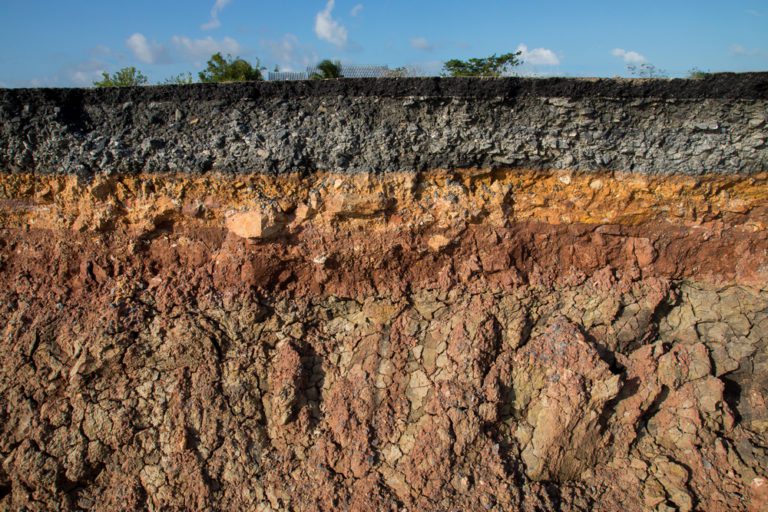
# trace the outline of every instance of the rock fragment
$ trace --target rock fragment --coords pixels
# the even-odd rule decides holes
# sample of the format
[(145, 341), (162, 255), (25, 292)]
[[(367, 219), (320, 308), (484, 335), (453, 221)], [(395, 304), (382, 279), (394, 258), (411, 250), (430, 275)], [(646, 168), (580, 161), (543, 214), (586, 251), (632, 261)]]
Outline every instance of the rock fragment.
[(226, 226), (229, 231), (241, 238), (256, 239), (269, 239), (278, 237), (282, 234), (287, 223), (286, 217), (274, 207), (264, 207), (255, 209), (233, 213), (228, 216), (226, 220)]

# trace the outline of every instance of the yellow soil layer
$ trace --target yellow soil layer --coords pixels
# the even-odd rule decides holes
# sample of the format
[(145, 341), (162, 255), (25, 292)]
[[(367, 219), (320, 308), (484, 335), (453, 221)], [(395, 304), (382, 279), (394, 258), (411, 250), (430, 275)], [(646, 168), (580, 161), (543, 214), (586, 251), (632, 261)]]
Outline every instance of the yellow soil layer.
[(566, 171), (495, 170), (467, 169), (453, 172), (437, 170), (422, 173), (348, 174), (318, 172), (311, 175), (219, 174), (153, 174), (98, 176), (91, 181), (63, 175), (0, 174), (0, 227), (32, 227), (42, 229), (104, 231), (123, 228), (138, 234), (153, 230), (156, 226), (170, 222), (195, 227), (224, 227), (236, 212), (257, 210), (276, 223), (355, 221), (385, 229), (389, 226), (486, 222), (501, 225), (518, 221), (538, 221), (551, 224), (585, 223), (634, 225), (661, 220), (675, 225), (706, 226), (725, 222), (754, 232), (766, 230), (768, 198), (768, 172), (755, 175), (660, 176), (656, 177), (625, 173), (598, 173), (582, 174)]

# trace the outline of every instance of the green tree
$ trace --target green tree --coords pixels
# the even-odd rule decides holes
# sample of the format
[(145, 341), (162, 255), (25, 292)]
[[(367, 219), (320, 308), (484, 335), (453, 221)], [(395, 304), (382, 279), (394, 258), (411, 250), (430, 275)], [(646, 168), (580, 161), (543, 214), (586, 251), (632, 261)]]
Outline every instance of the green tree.
[(340, 61), (333, 61), (326, 59), (317, 64), (318, 73), (313, 73), (310, 77), (310, 79), (325, 79), (342, 78), (342, 67)]
[(194, 80), (190, 71), (185, 73), (181, 73), (177, 75), (167, 78), (160, 85), (186, 85), (194, 83)]
[(134, 67), (126, 67), (110, 75), (106, 72), (102, 72), (102, 80), (94, 82), (93, 85), (97, 87), (128, 87), (145, 85), (148, 81), (147, 77)]
[(210, 83), (233, 82), (262, 80), (261, 68), (258, 59), (255, 67), (245, 60), (238, 57), (233, 59), (231, 55), (224, 57), (220, 53), (216, 53), (211, 57), (207, 63), (207, 68), (203, 71), (199, 72), (200, 81), (204, 83)]
[(519, 58), (522, 52), (518, 51), (513, 53), (508, 53), (498, 56), (495, 54), (489, 57), (483, 58), (471, 58), (465, 61), (454, 59), (445, 62), (443, 66), (443, 76), (460, 77), (474, 76), (487, 77), (499, 77), (513, 67), (518, 66), (523, 63)]

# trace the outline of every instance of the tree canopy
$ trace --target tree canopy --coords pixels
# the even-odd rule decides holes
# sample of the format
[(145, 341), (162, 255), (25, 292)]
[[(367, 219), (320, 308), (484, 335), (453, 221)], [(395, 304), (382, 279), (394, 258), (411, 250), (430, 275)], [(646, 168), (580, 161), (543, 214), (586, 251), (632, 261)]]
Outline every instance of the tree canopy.
[(522, 52), (519, 51), (512, 53), (508, 53), (498, 56), (494, 54), (489, 57), (483, 58), (471, 58), (465, 61), (454, 59), (445, 62), (443, 66), (443, 72), (444, 76), (461, 77), (477, 76), (484, 77), (498, 77), (511, 68), (523, 64), (519, 57)]
[(317, 68), (321, 73), (313, 73), (310, 77), (310, 79), (326, 79), (339, 78), (343, 77), (342, 72), (342, 67), (340, 61), (333, 61), (326, 59), (317, 64)]
[(220, 53), (216, 53), (211, 57), (207, 63), (207, 68), (198, 74), (201, 82), (206, 83), (211, 83), (232, 82), (262, 80), (261, 68), (258, 59), (255, 67), (245, 60), (240, 58), (234, 58), (230, 55), (223, 57)]
[(106, 72), (102, 72), (102, 80), (94, 82), (93, 85), (97, 87), (124, 87), (139, 86), (147, 84), (148, 80), (147, 77), (134, 67), (127, 67), (118, 71), (111, 75)]

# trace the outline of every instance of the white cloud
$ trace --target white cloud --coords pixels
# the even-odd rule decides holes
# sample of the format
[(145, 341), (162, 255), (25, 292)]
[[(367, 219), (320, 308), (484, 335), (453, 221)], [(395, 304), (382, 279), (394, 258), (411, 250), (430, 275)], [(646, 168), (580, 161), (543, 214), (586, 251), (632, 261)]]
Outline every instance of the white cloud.
[(78, 86), (92, 86), (94, 82), (102, 79), (102, 73), (106, 71), (107, 66), (104, 62), (97, 60), (90, 60), (88, 61), (79, 63), (73, 67), (65, 68), (64, 73), (70, 82)]
[(164, 46), (153, 41), (151, 43), (142, 33), (134, 33), (127, 39), (125, 43), (136, 59), (143, 63), (149, 64), (164, 63), (169, 61), (167, 50)]
[(79, 86), (91, 86), (95, 82), (101, 79), (102, 75), (101, 71), (89, 72), (83, 71), (77, 70), (79, 71), (74, 71), (70, 74), (70, 78), (72, 82)]
[(63, 64), (56, 69), (50, 74), (22, 80), (9, 80), (4, 83), (7, 87), (92, 87), (94, 82), (99, 81), (103, 78), (102, 73), (118, 67), (125, 67), (125, 62), (119, 61), (112, 59), (108, 62), (98, 58), (91, 58), (84, 61)]
[(410, 44), (413, 48), (425, 51), (430, 51), (434, 50), (434, 46), (424, 37), (418, 37), (410, 39)]
[(520, 58), (525, 64), (536, 65), (547, 65), (552, 66), (560, 64), (560, 61), (554, 51), (546, 48), (538, 48), (530, 49), (524, 44), (519, 44), (516, 51), (522, 52)]
[(109, 47), (105, 45), (99, 44), (90, 50), (91, 55), (96, 56), (103, 57), (107, 57), (112, 55), (112, 51)]
[(221, 40), (216, 40), (210, 36), (200, 39), (193, 39), (183, 36), (173, 36), (171, 40), (173, 43), (185, 56), (194, 60), (205, 59), (218, 52), (226, 54), (236, 55), (241, 52), (242, 48), (236, 40), (230, 37), (225, 37)]
[(356, 17), (362, 12), (364, 7), (363, 4), (357, 4), (351, 9), (350, 14), (352, 17)]
[(745, 57), (768, 57), (768, 51), (762, 50), (758, 48), (746, 48), (739, 44), (732, 44), (729, 48), (729, 52), (731, 55)]
[(221, 10), (229, 4), (231, 0), (216, 0), (215, 3), (210, 12), (211, 18), (209, 21), (201, 25), (201, 29), (205, 30), (209, 30), (214, 29), (220, 27), (221, 23), (219, 19), (219, 14)]
[(627, 51), (620, 48), (616, 48), (610, 53), (614, 56), (623, 59), (625, 63), (634, 65), (646, 63), (647, 59), (639, 53), (634, 51)]
[(299, 71), (318, 62), (319, 58), (317, 53), (311, 46), (302, 44), (298, 38), (292, 34), (287, 34), (277, 41), (263, 41), (262, 45), (266, 47), (282, 71)]
[(315, 21), (315, 33), (319, 39), (329, 42), (337, 47), (342, 48), (346, 46), (348, 34), (346, 28), (333, 18), (331, 14), (336, 0), (328, 0), (325, 9), (317, 13)]
[(737, 44), (732, 44), (729, 48), (729, 53), (733, 55), (747, 55), (748, 53), (747, 49), (741, 45)]

